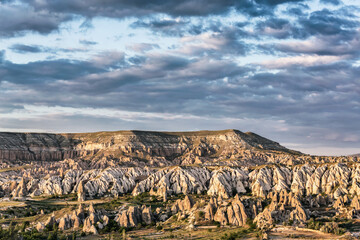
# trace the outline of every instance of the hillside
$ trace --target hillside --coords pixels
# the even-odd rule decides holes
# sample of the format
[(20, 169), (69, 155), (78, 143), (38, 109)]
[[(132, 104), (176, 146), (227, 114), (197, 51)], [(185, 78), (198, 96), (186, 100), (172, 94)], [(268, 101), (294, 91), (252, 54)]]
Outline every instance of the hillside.
[(253, 154), (260, 154), (257, 160), (263, 160), (261, 156), (264, 152), (268, 153), (287, 154), (301, 154), (298, 152), (290, 150), (282, 146), (278, 143), (250, 132), (243, 133), (237, 130), (223, 130), (221, 131), (172, 132), (134, 131), (101, 132), (89, 133), (61, 134), (35, 133), (0, 133), (0, 159), (12, 161), (20, 160), (31, 161), (60, 161), (66, 159), (79, 159), (95, 161), (102, 160), (112, 160), (120, 162), (143, 161), (160, 166), (169, 165), (203, 163), (209, 161), (219, 161), (227, 159), (243, 159)]

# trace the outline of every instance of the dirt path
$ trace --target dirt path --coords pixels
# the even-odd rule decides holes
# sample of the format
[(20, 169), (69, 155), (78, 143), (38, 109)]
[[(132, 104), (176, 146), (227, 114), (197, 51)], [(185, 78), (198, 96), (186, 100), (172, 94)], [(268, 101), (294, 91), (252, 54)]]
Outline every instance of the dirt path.
[(308, 229), (299, 228), (287, 227), (279, 227), (272, 229), (269, 233), (269, 239), (340, 239), (341, 237), (336, 235), (323, 233), (319, 231)]

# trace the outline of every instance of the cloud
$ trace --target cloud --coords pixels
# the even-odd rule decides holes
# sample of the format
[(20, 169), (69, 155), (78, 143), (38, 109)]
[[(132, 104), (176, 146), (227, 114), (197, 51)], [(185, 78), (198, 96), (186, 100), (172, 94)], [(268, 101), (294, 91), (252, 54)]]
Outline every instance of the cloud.
[[(357, 28), (359, 22), (355, 20), (349, 19), (348, 16), (344, 17), (344, 14), (338, 15), (336, 11), (331, 11), (327, 9), (322, 9), (324, 10), (312, 12), (308, 18), (304, 19), (300, 19), (299, 22), (303, 27), (306, 32), (312, 35), (315, 34), (319, 34), (329, 36), (337, 34), (348, 34), (350, 28)], [(343, 9), (339, 11), (344, 11)]]
[(274, 6), (285, 3), (297, 2), (301, 2), (301, 0), (255, 0), (256, 3), (261, 4), (267, 5)]
[[(277, 1), (261, 0), (254, 1), (248, 0), (241, 1), (231, 0), (226, 0), (222, 1), (214, 0), (198, 0), (162, 1), (128, 0), (124, 1), (110, 0), (106, 1), (90, 0), (85, 3), (81, 0), (70, 0), (57, 1), (43, 0), (44, 1), (31, 0), (27, 1), (22, 0), (18, 1), (6, 1), (1, 3), (0, 14), (0, 22), (8, 22), (0, 27), (0, 36), (5, 37), (11, 37), (31, 31), (37, 32), (43, 34), (47, 34), (55, 30), (59, 29), (60, 24), (81, 16), (87, 19), (81, 24), (80, 29), (85, 30), (94, 27), (92, 23), (92, 18), (101, 17), (123, 19), (130, 17), (140, 18), (139, 20), (134, 23), (132, 27), (145, 27), (163, 31), (168, 34), (176, 35), (175, 25), (187, 24), (188, 20), (175, 21), (171, 19), (167, 20), (158, 20), (154, 19), (148, 22), (141, 19), (144, 17), (148, 17), (152, 18), (160, 14), (164, 14), (175, 18), (180, 17), (184, 19), (191, 17), (203, 17), (219, 15), (224, 15), (234, 10), (242, 14), (253, 16), (263, 16), (272, 15), (277, 6), (283, 4), (297, 4), (303, 0), (275, 0)], [(202, 25), (197, 25), (188, 30), (198, 32)]]
[(85, 3), (80, 0), (49, 1), (49, 0), (42, 1), (30, 0), (29, 3), (37, 9), (46, 9), (55, 12), (61, 12), (72, 13), (90, 17), (99, 16), (121, 18), (132, 16), (142, 16), (160, 13), (167, 14), (173, 16), (202, 16), (222, 14), (227, 13), (230, 9), (235, 8), (240, 11), (252, 14), (263, 12), (270, 12), (272, 8), (273, 8), (280, 4), (302, 2), (298, 0), (267, 0), (247, 1), (225, 0), (221, 1), (215, 0), (192, 0), (170, 1), (159, 1), (131, 0), (121, 1), (111, 0), (105, 1), (90, 0)]
[(351, 38), (347, 36), (340, 34), (339, 35), (323, 37), (323, 36), (312, 37), (306, 40), (300, 41), (289, 41), (285, 43), (280, 43), (271, 47), (274, 49), (283, 52), (293, 54), (314, 54), (322, 56), (325, 55), (337, 56), (341, 56), (353, 59), (357, 59), (360, 53), (360, 30), (358, 30), (353, 33)]
[(43, 51), (42, 47), (41, 47), (37, 45), (32, 45), (18, 44), (14, 44), (9, 48), (15, 52), (20, 53), (38, 53)]
[(5, 60), (5, 50), (0, 50), (0, 64), (4, 62)]
[(0, 22), (5, 24), (0, 24), (0, 37), (12, 37), (16, 35), (23, 34), (28, 31), (38, 32), (42, 34), (47, 34), (53, 31), (58, 29), (59, 25), (63, 22), (72, 19), (69, 15), (62, 13), (57, 13), (51, 12), (46, 9), (40, 10), (36, 10), (31, 6), (24, 4), (14, 4), (0, 3)]
[(132, 29), (133, 28), (148, 28), (155, 32), (159, 32), (166, 35), (175, 36), (181, 36), (185, 30), (182, 28), (186, 28), (190, 25), (189, 23), (191, 22), (177, 19), (158, 19), (154, 18), (149, 21), (141, 20), (139, 20), (131, 24)]
[(90, 62), (97, 67), (115, 68), (123, 65), (125, 60), (125, 54), (124, 52), (112, 51), (107, 51), (98, 54), (91, 58)]
[(260, 34), (263, 35), (280, 39), (294, 38), (298, 38), (302, 39), (306, 37), (306, 34), (303, 32), (297, 27), (296, 27), (288, 20), (280, 18), (276, 18), (272, 17), (264, 21), (259, 21), (256, 25), (255, 29), (255, 33), (256, 35)]
[(144, 53), (153, 49), (158, 49), (161, 47), (157, 44), (145, 43), (134, 43), (134, 44), (127, 46), (127, 48), (139, 53)]
[(238, 39), (238, 34), (237, 30), (233, 28), (225, 29), (223, 31), (214, 33), (204, 33), (194, 36), (187, 36), (181, 38), (182, 46), (178, 51), (183, 54), (193, 56), (204, 55), (211, 55), (215, 57), (221, 57), (228, 54), (237, 55), (245, 55), (248, 50), (248, 47), (245, 43)]
[(92, 45), (97, 45), (98, 43), (94, 41), (84, 40), (79, 40), (79, 43), (85, 45), (89, 45), (87, 46)]
[(343, 60), (344, 58), (337, 56), (327, 56), (307, 55), (303, 55), (301, 56), (287, 57), (275, 59), (276, 60), (270, 60), (261, 62), (260, 64), (268, 68), (275, 68), (273, 69), (282, 68), (287, 68), (293, 66), (291, 65), (295, 65), (308, 66), (306, 67), (320, 65), (329, 64)]
[(9, 82), (17, 84), (23, 84), (27, 85), (38, 84), (45, 84), (46, 82), (50, 82), (58, 80), (66, 80), (75, 78), (80, 76), (102, 71), (104, 71), (95, 66), (91, 63), (82, 61), (74, 61), (61, 59), (59, 60), (55, 60), (32, 62), (25, 64), (16, 64), (9, 61), (3, 60), (0, 66), (0, 82)]
[(337, 0), (320, 0), (321, 3), (326, 4), (340, 5), (342, 2), (343, 1)]

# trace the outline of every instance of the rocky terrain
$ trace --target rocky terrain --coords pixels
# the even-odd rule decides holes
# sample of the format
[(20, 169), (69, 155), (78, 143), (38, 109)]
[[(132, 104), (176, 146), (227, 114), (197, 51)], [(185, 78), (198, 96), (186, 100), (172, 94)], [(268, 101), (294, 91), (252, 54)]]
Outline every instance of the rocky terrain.
[(179, 229), (194, 232), (204, 228), (239, 229), (233, 237), (271, 238), (272, 230), (287, 226), (340, 235), (347, 232), (347, 237), (355, 237), (360, 231), (360, 166), (357, 156), (343, 157), (309, 156), (283, 147), (277, 143), (252, 133), (243, 133), (236, 130), (212, 131), (177, 133), (143, 132), (137, 131), (108, 132), (85, 134), (40, 134), (0, 133), (0, 156), (2, 167), (0, 171), (0, 220), (5, 229), (11, 229), (12, 223), (25, 224), (30, 234), (54, 234), (54, 230), (68, 234), (99, 235), (115, 232), (137, 231), (150, 228), (162, 235), (166, 229)]

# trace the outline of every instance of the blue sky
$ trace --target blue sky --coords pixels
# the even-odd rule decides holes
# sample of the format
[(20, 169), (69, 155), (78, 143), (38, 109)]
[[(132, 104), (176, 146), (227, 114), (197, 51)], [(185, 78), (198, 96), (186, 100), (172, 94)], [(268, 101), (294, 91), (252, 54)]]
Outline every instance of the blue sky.
[(0, 102), (0, 131), (77, 132), (130, 129), (181, 131), (185, 130), (220, 129), (234, 128), (243, 131), (252, 131), (279, 142), (287, 147), (313, 154), (351, 154), (360, 152), (360, 23), (360, 3), (356, 1), (324, 0), (319, 1), (283, 0), (200, 0), (162, 1), (126, 0), (122, 1), (74, 0), (51, 1), (47, 0), (35, 0), (21, 1), (7, 0), (0, 2)]

